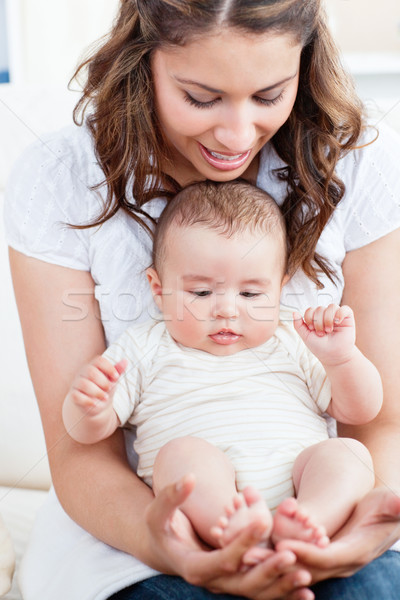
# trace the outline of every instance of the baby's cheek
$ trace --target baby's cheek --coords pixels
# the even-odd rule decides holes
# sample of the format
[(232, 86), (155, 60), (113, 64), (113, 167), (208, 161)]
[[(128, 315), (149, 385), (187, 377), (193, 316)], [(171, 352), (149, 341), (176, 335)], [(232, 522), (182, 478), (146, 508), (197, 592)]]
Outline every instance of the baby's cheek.
[(199, 312), (194, 310), (189, 310), (186, 308), (181, 315), (176, 315), (174, 321), (170, 323), (169, 330), (173, 338), (178, 342), (189, 347), (195, 347), (204, 336), (204, 331), (206, 328), (206, 322)]

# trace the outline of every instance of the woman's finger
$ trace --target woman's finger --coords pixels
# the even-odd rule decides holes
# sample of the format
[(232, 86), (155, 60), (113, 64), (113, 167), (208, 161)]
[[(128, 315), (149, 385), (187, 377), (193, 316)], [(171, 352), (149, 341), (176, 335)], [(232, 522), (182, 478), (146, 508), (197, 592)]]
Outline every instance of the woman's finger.
[(189, 473), (176, 483), (165, 487), (157, 496), (151, 504), (147, 507), (146, 516), (146, 520), (150, 529), (157, 532), (159, 528), (165, 529), (168, 528), (170, 521), (178, 507), (184, 503), (195, 487), (195, 477)]
[[(237, 588), (242, 595), (261, 600), (275, 600), (278, 598), (285, 598), (290, 594), (298, 593), (293, 597), (302, 600), (315, 597), (309, 590), (306, 590), (306, 586), (310, 585), (312, 578), (311, 574), (305, 569), (295, 568), (293, 566), (284, 566), (280, 553), (276, 553), (268, 559), (262, 563), (248, 571), (242, 581), (236, 583)], [(232, 593), (235, 593), (234, 588), (232, 588)]]

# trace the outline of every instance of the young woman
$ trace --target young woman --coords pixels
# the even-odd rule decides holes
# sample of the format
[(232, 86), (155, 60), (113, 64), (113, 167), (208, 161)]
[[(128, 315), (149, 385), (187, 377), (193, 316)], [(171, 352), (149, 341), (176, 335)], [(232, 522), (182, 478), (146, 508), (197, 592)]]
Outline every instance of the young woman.
[[(7, 196), (6, 217), (12, 271), (29, 364), (42, 416), (55, 490), (39, 516), (23, 566), (21, 584), (25, 600), (203, 598), (239, 596), (257, 600), (327, 598), (397, 598), (400, 581), (400, 555), (389, 549), (400, 535), (399, 478), (397, 460), (400, 443), (399, 363), (400, 309), (400, 273), (390, 265), (400, 250), (400, 141), (386, 130), (378, 132), (364, 124), (362, 110), (340, 65), (319, 0), (122, 0), (119, 15), (108, 39), (87, 63), (87, 82), (75, 116), (82, 114), (81, 127), (71, 127), (29, 148), (16, 167)], [(310, 305), (342, 302), (353, 306), (357, 323), (357, 345), (379, 368), (384, 384), (384, 406), (378, 417), (366, 427), (339, 427), (342, 435), (357, 437), (371, 450), (378, 482), (326, 550), (298, 542), (287, 542), (257, 567), (243, 572), (240, 558), (263, 534), (253, 525), (221, 551), (203, 548), (194, 536), (185, 536), (174, 511), (192, 491), (186, 482), (167, 488), (156, 498), (130, 467), (121, 433), (90, 447), (74, 443), (64, 431), (61, 416), (62, 400), (79, 369), (124, 330), (128, 323), (147, 319), (154, 311), (144, 273), (151, 260), (151, 219), (157, 218), (170, 195), (196, 179), (230, 180), (240, 176), (269, 191), (282, 206), (287, 221), (292, 279), (284, 290), (282, 302), (298, 310)], [(132, 439), (127, 435), (128, 454)]]

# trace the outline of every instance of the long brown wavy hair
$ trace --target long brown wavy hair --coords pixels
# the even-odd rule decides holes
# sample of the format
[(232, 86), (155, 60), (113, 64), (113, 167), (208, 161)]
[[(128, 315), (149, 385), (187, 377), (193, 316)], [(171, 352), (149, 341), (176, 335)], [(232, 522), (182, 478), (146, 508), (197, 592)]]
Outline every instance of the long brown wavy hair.
[(287, 183), (287, 195), (282, 207), (286, 222), (290, 252), (288, 272), (293, 273), (300, 267), (319, 286), (318, 275), (322, 271), (332, 279), (334, 275), (327, 259), (315, 253), (316, 245), (323, 229), (344, 194), (344, 185), (334, 172), (339, 158), (356, 145), (363, 127), (363, 108), (354, 91), (352, 83), (342, 68), (337, 50), (327, 26), (321, 0), (121, 0), (119, 12), (110, 34), (99, 49), (78, 67), (74, 77), (86, 73), (83, 94), (74, 111), (74, 119), (77, 124), (87, 123), (93, 137), (97, 158), (106, 178), (97, 187), (107, 184), (107, 196), (102, 214), (90, 226), (102, 224), (122, 208), (147, 229), (144, 206), (150, 199), (160, 196), (172, 197), (180, 188), (179, 184), (161, 170), (168, 160), (168, 147), (159, 124), (155, 108), (151, 67), (151, 55), (157, 49), (173, 45), (183, 46), (194, 38), (212, 32), (219, 26), (229, 27), (244, 34), (290, 33), (302, 46), (299, 86), (296, 102), (288, 120), (271, 140), (277, 153), (287, 166), (276, 175)]

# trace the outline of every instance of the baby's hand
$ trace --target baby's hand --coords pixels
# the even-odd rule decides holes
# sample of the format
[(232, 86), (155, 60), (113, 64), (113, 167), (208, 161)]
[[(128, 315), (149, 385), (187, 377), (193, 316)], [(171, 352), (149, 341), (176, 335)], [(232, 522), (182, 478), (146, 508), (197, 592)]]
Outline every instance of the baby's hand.
[(89, 412), (92, 416), (99, 414), (107, 409), (112, 401), (112, 392), (120, 376), (125, 370), (128, 362), (124, 359), (114, 365), (107, 359), (101, 355), (96, 357), (88, 364), (83, 369), (79, 376), (74, 380), (67, 397), (74, 404), (78, 407), (85, 413)]
[(355, 344), (355, 324), (353, 310), (349, 307), (332, 304), (327, 307), (308, 308), (303, 318), (298, 312), (293, 313), (294, 323), (295, 328), (307, 346), (316, 357), (325, 365), (337, 365), (347, 361), (351, 357)]

